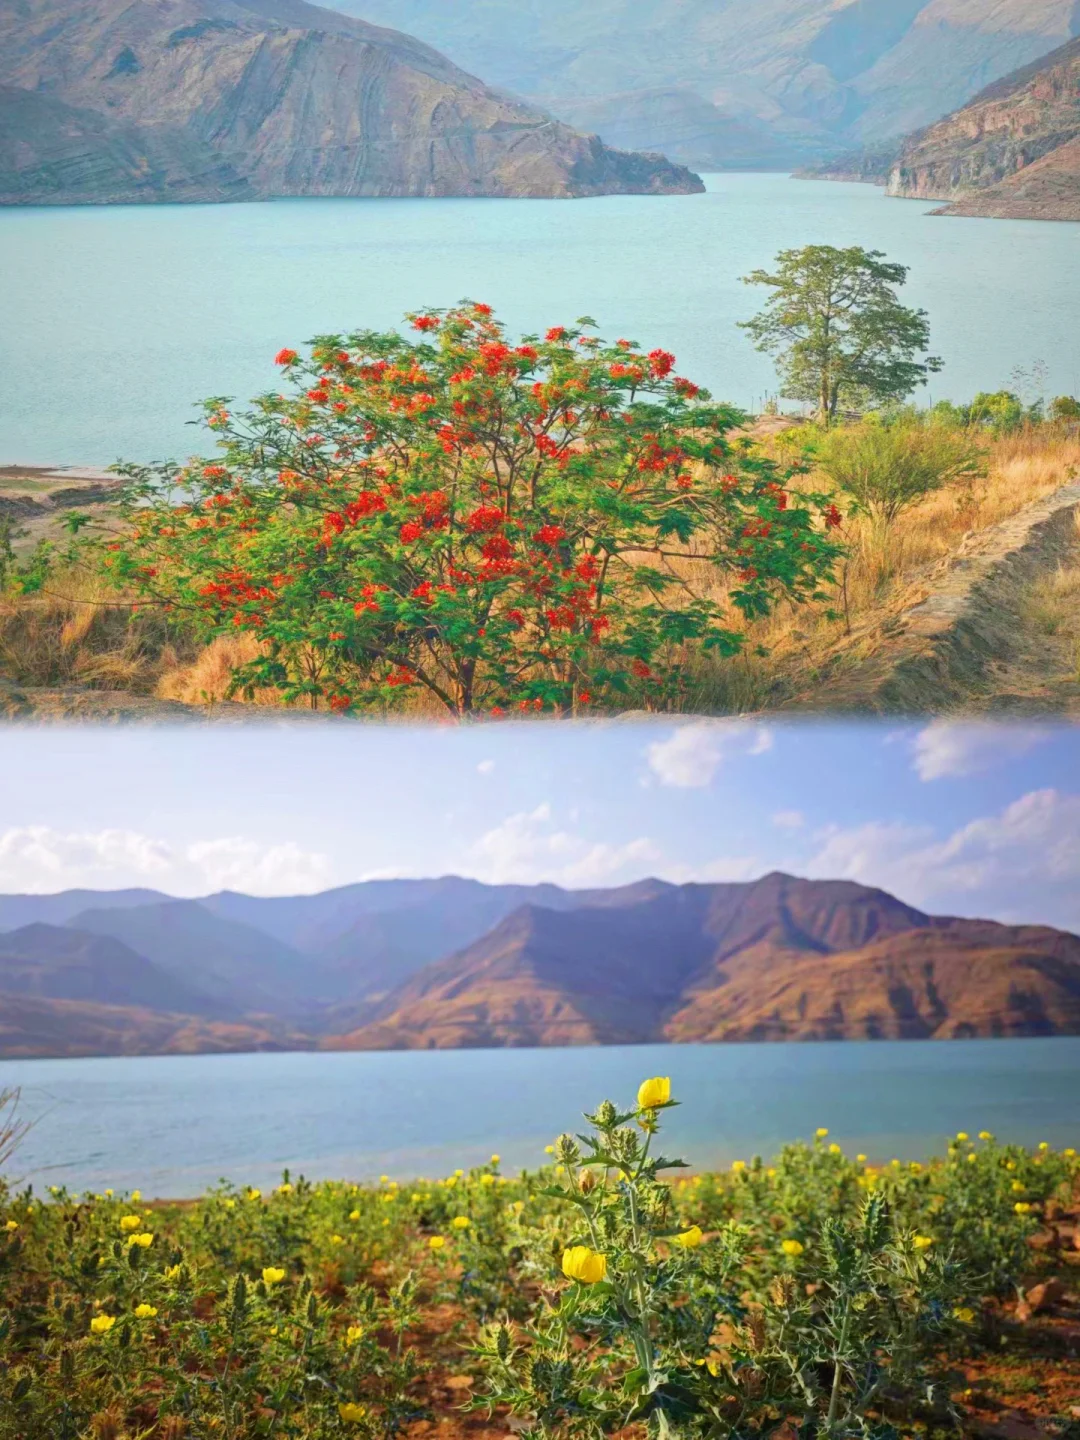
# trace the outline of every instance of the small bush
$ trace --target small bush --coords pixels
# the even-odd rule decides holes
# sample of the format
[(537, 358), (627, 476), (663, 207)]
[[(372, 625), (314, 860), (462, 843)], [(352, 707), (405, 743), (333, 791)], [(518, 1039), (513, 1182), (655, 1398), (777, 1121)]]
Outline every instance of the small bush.
[(840, 489), (851, 495), (865, 512), (884, 525), (891, 526), (902, 512), (948, 484), (961, 480), (971, 480), (985, 471), (983, 452), (968, 438), (946, 426), (905, 417), (890, 423), (868, 421), (828, 433), (817, 442), (815, 459), (820, 467)]

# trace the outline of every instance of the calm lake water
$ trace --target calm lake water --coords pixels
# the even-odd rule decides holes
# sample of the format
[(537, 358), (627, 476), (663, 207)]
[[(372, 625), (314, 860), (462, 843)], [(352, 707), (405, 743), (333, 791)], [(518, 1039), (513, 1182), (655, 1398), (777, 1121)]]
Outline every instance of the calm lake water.
[(537, 1165), (557, 1132), (580, 1127), (580, 1115), (605, 1097), (630, 1102), (642, 1077), (669, 1074), (682, 1107), (671, 1112), (665, 1152), (704, 1167), (763, 1153), (826, 1124), (837, 1141), (876, 1160), (926, 1158), (958, 1130), (991, 1129), (1003, 1139), (1060, 1146), (1080, 1143), (1080, 1037), (1049, 1040), (606, 1048), (602, 1049), (255, 1055), (0, 1062), (0, 1086), (22, 1085), (25, 1115), (38, 1121), (10, 1170), (40, 1187), (61, 1182), (76, 1190), (141, 1187), (148, 1196), (192, 1195), (221, 1177), (266, 1187), (287, 1167), (312, 1178), (433, 1175), (480, 1162), (496, 1150), (508, 1169)]
[(934, 347), (947, 363), (931, 394), (959, 399), (1006, 383), (1014, 368), (1045, 362), (1048, 393), (1080, 393), (1080, 224), (929, 218), (927, 203), (889, 200), (876, 187), (791, 180), (782, 175), (709, 176), (707, 195), (685, 197), (612, 197), (583, 201), (415, 200), (309, 200), (226, 206), (0, 208), (0, 462), (105, 465), (119, 457), (143, 461), (209, 449), (186, 424), (201, 397), (225, 394), (244, 400), (273, 383), (272, 355), (322, 332), (396, 325), (405, 310), (450, 304), (465, 296), (490, 301), (515, 330), (533, 330), (588, 314), (609, 338), (624, 335), (676, 351), (681, 370), (735, 403), (752, 406), (776, 386), (771, 365), (735, 327), (758, 308), (764, 296), (738, 278), (771, 261), (779, 249), (813, 242), (874, 247), (912, 268), (907, 298), (931, 313)]

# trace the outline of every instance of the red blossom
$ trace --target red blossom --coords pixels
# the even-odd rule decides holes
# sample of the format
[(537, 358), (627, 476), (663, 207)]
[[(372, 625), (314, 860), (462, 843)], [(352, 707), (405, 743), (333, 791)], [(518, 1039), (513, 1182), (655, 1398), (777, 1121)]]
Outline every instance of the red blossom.
[(835, 504), (831, 504), (825, 512), (825, 523), (827, 528), (840, 528), (843, 523), (843, 517)]
[(649, 353), (650, 370), (654, 378), (659, 379), (666, 378), (671, 372), (675, 364), (675, 356), (669, 352), (661, 349), (655, 349)]
[(288, 348), (282, 348), (276, 356), (274, 363), (280, 366), (287, 366), (296, 362), (298, 358), (298, 352)]
[(566, 539), (567, 533), (564, 528), (556, 524), (548, 523), (535, 532), (533, 538), (534, 542), (544, 546), (554, 546)]
[(502, 527), (506, 518), (505, 514), (501, 508), (490, 506), (480, 506), (469, 515), (466, 520), (466, 528), (473, 534), (490, 533)]
[(568, 333), (565, 327), (561, 326), (555, 326), (548, 330), (545, 338), (548, 343), (557, 343), (565, 339)]
[(437, 328), (439, 324), (438, 318), (431, 315), (421, 315), (412, 321), (412, 327), (419, 331), (429, 331)]
[(401, 526), (399, 532), (399, 537), (403, 543), (410, 544), (419, 539), (423, 533), (424, 527), (419, 521), (408, 521)]

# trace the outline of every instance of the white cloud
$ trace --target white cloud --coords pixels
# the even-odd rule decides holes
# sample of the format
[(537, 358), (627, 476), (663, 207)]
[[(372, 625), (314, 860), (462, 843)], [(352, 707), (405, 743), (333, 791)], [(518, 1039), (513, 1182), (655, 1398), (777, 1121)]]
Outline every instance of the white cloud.
[(479, 878), (490, 883), (532, 883), (549, 882), (573, 888), (600, 886), (635, 879), (660, 862), (663, 856), (651, 840), (641, 837), (622, 844), (592, 841), (559, 826), (549, 805), (544, 803), (532, 811), (513, 814), (480, 837), (470, 849), (470, 869)]
[(1027, 793), (997, 814), (972, 820), (942, 840), (929, 827), (873, 822), (845, 830), (835, 826), (819, 834), (819, 848), (807, 867), (807, 874), (821, 877), (848, 878), (882, 887), (920, 906), (956, 906), (969, 914), (979, 913), (1007, 920), (1038, 921), (1080, 929), (1080, 796), (1047, 789)]
[(771, 818), (772, 824), (777, 828), (789, 830), (796, 830), (804, 828), (806, 824), (806, 818), (802, 811), (796, 810), (786, 810), (775, 813)]
[(988, 770), (1025, 754), (1050, 737), (1048, 729), (1015, 725), (941, 721), (934, 721), (919, 732), (914, 741), (914, 768), (923, 781), (970, 776)]
[(647, 747), (646, 756), (650, 768), (664, 785), (680, 788), (705, 788), (711, 783), (724, 760), (734, 755), (760, 755), (771, 749), (773, 744), (772, 733), (763, 726), (741, 721), (699, 721), (679, 725), (667, 739), (655, 742)]
[(0, 832), (0, 892), (48, 893), (68, 888), (119, 888), (144, 885), (181, 895), (201, 894), (221, 888), (233, 888), (257, 894), (309, 893), (325, 887), (331, 880), (329, 860), (325, 856), (304, 850), (292, 842), (270, 846), (240, 837), (221, 837), (178, 846), (140, 832), (124, 830), (62, 831), (46, 826), (28, 826)]
[(478, 763), (476, 768), (478, 773), (482, 775), (489, 775), (495, 771), (496, 767), (496, 762), (492, 759), (485, 759)]

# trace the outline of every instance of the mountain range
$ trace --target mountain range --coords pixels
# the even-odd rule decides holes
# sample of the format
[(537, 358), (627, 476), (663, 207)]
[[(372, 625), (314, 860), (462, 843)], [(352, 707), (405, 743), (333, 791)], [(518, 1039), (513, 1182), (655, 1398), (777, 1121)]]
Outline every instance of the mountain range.
[(698, 169), (782, 167), (908, 134), (960, 106), (987, 85), (1080, 34), (1080, 7), (1075, 0), (594, 0), (585, 8), (571, 0), (471, 0), (468, 4), (434, 0), (335, 0), (339, 7), (377, 23), (398, 25), (444, 51), (461, 65), (618, 145), (662, 152)]
[(280, 196), (574, 196), (616, 193), (689, 193), (704, 188), (696, 175), (662, 157), (619, 152), (461, 70), (434, 49), (402, 33), (297, 0), (6, 0), (0, 7), (0, 203), (87, 203), (253, 199)]
[(553, 886), (491, 886), (459, 878), (367, 882), (309, 896), (261, 898), (227, 892), (185, 901), (150, 890), (0, 896), (0, 1056), (155, 1053), (291, 1048), (388, 1049), (832, 1039), (939, 1038), (1080, 1033), (1080, 938), (1048, 927), (930, 916), (879, 890), (846, 881), (807, 880), (776, 873), (748, 883), (675, 885), (653, 880), (611, 890), (569, 891)]

